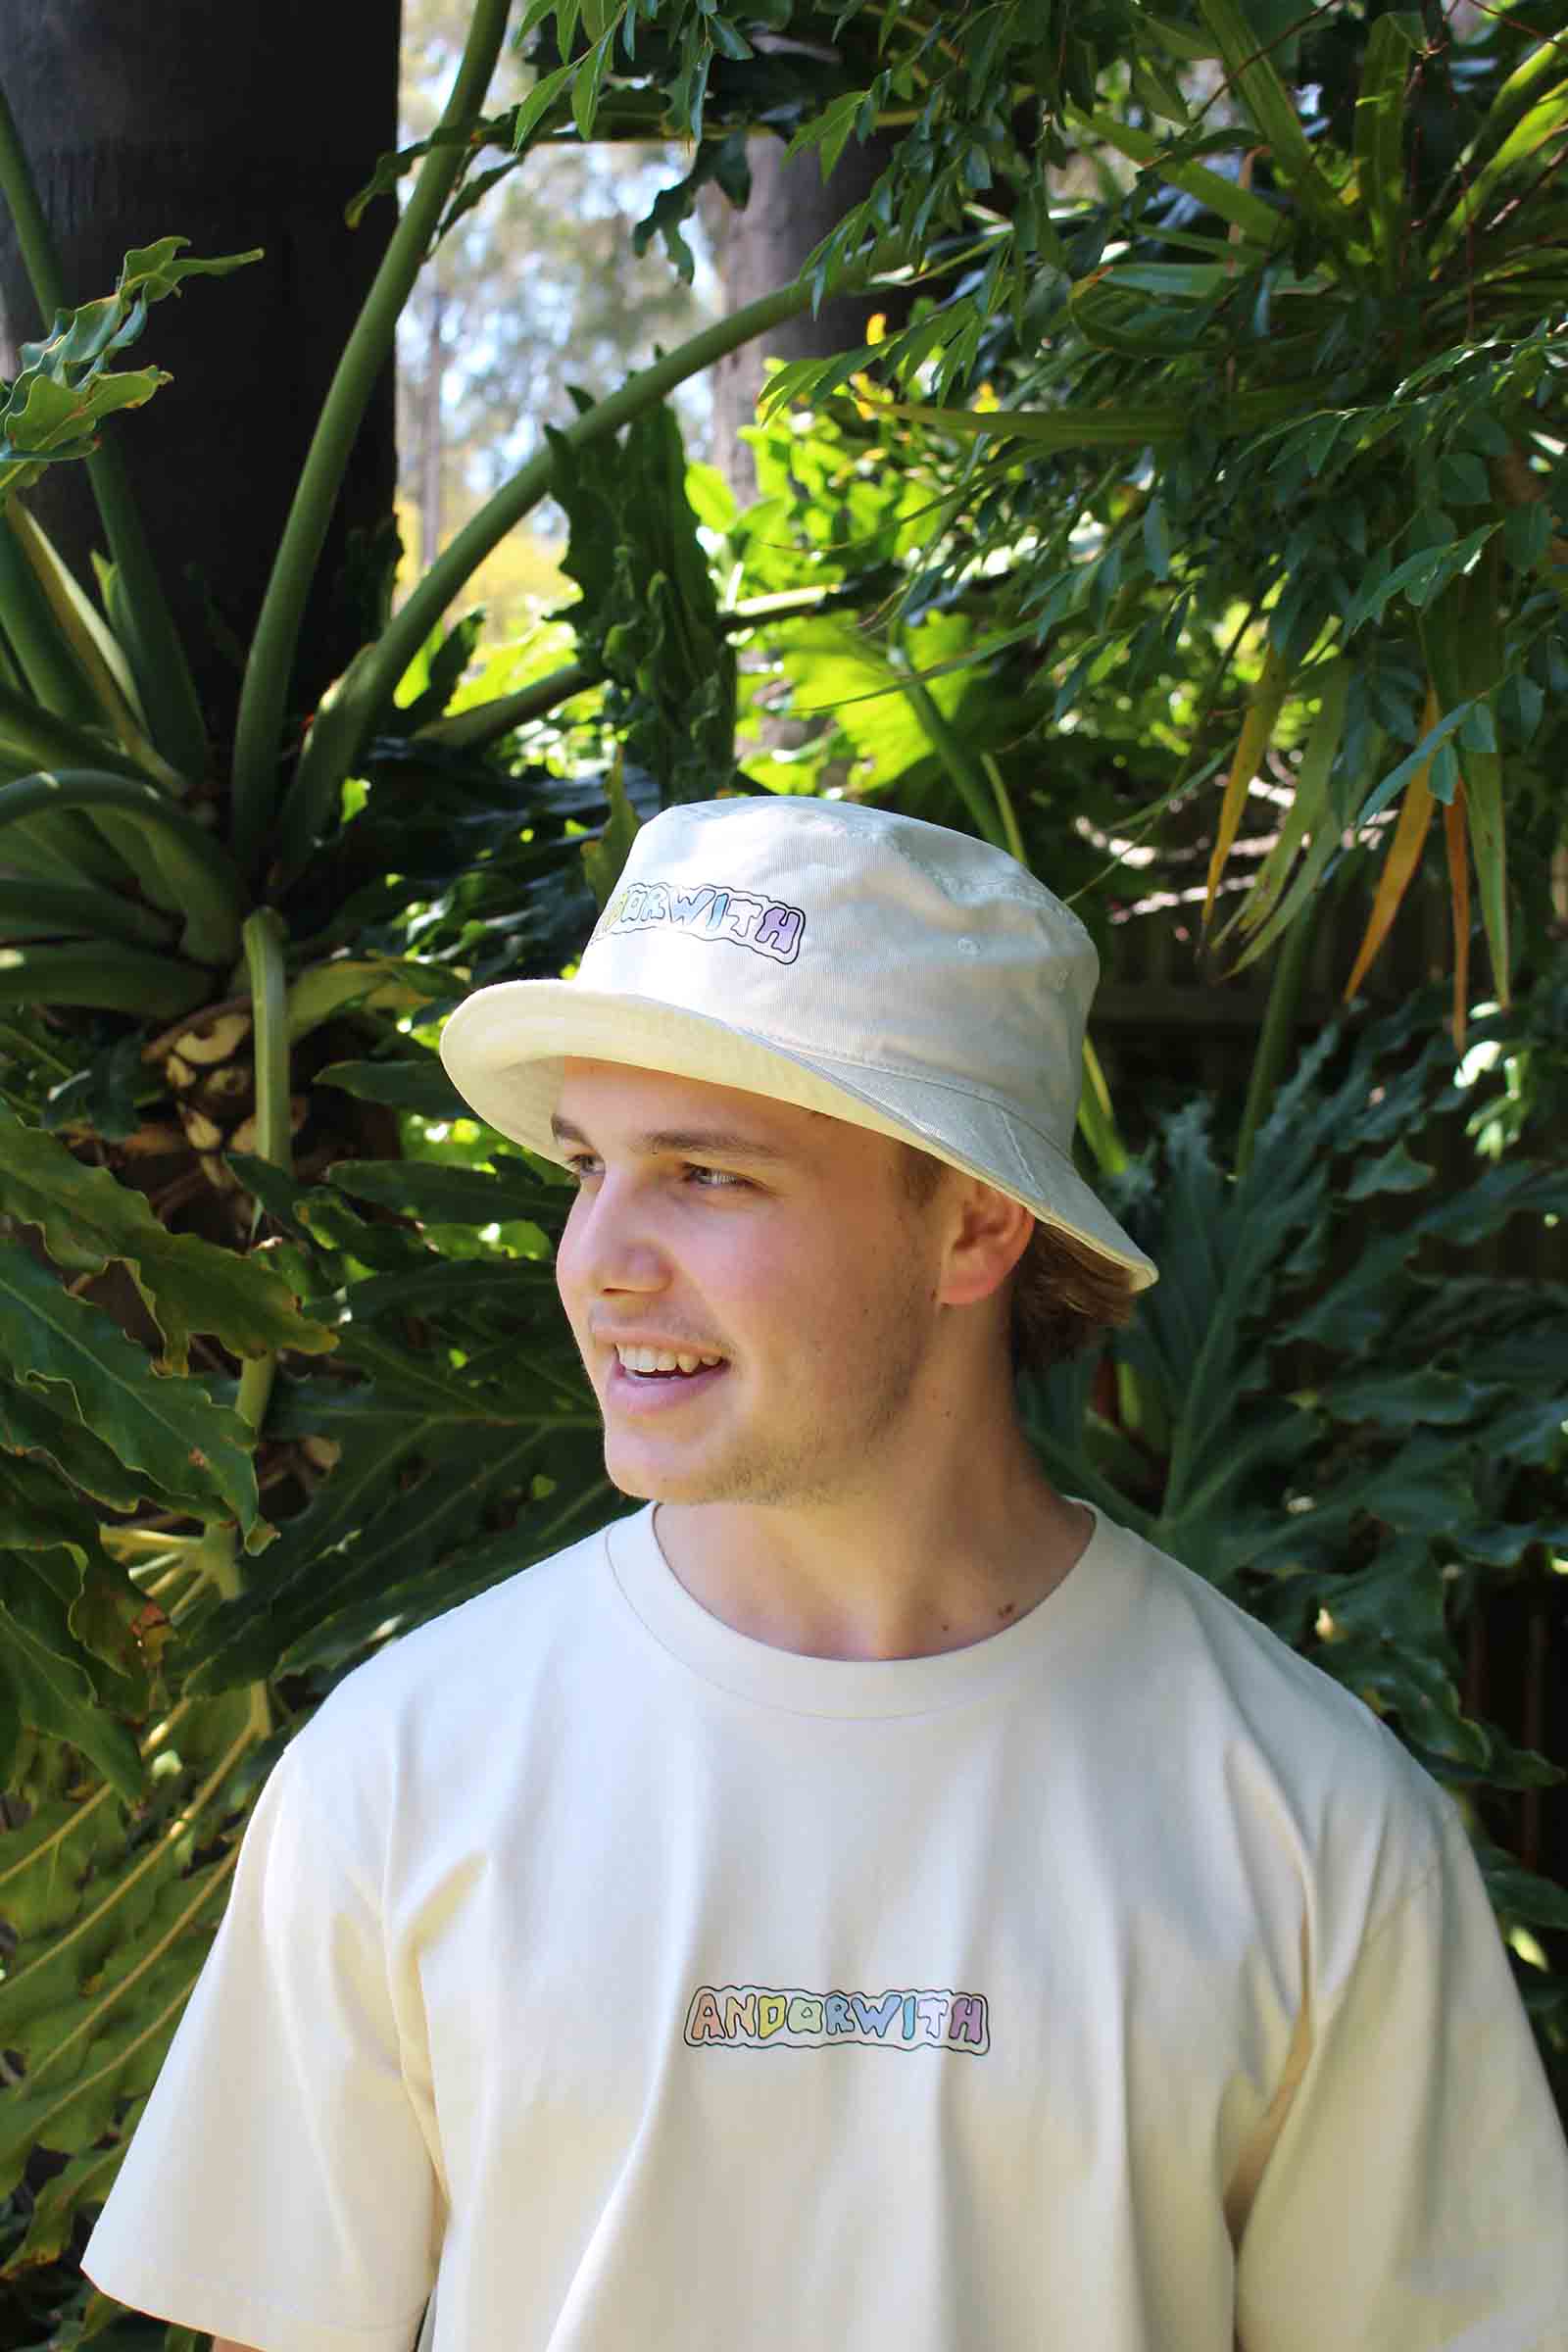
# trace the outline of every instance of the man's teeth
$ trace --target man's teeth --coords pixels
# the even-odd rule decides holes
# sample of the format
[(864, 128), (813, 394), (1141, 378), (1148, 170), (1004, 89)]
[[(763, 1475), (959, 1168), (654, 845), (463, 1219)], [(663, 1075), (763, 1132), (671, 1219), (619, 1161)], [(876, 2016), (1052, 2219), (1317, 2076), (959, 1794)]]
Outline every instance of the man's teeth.
[(624, 1369), (643, 1374), (675, 1372), (692, 1373), (701, 1368), (719, 1364), (723, 1359), (718, 1355), (688, 1352), (670, 1352), (645, 1348), (616, 1347), (617, 1356)]

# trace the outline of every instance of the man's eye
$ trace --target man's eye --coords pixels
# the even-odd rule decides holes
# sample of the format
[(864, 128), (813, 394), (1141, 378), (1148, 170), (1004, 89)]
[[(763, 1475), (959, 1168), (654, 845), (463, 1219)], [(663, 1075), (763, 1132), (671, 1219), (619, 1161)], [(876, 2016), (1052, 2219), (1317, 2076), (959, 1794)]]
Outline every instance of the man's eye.
[(746, 1180), (730, 1172), (693, 1163), (688, 1165), (686, 1172), (689, 1178), (702, 1189), (745, 1189)]
[(585, 1153), (571, 1155), (564, 1163), (568, 1172), (580, 1184), (588, 1176), (596, 1172), (598, 1164), (596, 1155)]

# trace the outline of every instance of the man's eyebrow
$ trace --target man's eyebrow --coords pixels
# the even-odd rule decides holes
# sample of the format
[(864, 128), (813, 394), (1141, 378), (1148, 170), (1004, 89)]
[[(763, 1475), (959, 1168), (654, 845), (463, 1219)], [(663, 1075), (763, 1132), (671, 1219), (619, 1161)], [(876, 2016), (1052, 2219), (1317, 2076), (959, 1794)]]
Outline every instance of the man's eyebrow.
[[(746, 1132), (713, 1128), (673, 1128), (642, 1132), (631, 1139), (632, 1150), (638, 1156), (737, 1157), (754, 1162), (784, 1163), (796, 1155)], [(590, 1146), (590, 1139), (573, 1122), (558, 1113), (551, 1117), (552, 1134), (558, 1142)]]

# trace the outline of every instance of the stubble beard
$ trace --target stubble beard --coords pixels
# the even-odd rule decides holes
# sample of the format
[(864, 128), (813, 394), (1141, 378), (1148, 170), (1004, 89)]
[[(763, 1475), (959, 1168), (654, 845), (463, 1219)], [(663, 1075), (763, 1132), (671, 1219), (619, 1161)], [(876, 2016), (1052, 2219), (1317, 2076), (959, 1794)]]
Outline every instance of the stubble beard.
[[(862, 1379), (850, 1395), (849, 1406), (783, 1433), (762, 1428), (734, 1433), (721, 1458), (694, 1463), (688, 1477), (674, 1476), (647, 1498), (678, 1504), (722, 1503), (768, 1507), (818, 1508), (851, 1500), (874, 1484), (882, 1450), (905, 1419), (930, 1344), (927, 1294), (912, 1280), (885, 1304), (861, 1356)], [(610, 1465), (608, 1430), (605, 1461), (612, 1482), (620, 1485)]]

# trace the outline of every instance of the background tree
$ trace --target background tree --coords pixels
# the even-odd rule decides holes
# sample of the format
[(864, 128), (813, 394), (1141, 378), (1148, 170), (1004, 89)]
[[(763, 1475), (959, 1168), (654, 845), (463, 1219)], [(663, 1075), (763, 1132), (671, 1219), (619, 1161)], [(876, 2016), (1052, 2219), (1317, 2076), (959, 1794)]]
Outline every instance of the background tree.
[[(202, 254), (263, 249), (237, 300), (172, 304), (160, 318), (159, 359), (173, 379), (157, 406), (134, 421), (132, 452), (142, 528), (209, 723), (220, 736), (231, 732), (239, 678), (275, 547), (325, 391), (385, 246), (391, 220), (386, 209), (351, 233), (342, 215), (396, 133), (399, 0), (323, 13), (295, 0), (214, 11), (195, 0), (172, 0), (150, 15), (84, 0), (49, 0), (0, 21), (0, 75), (56, 245), (61, 284), (49, 302), (81, 303), (113, 286), (122, 254), (172, 220)], [(350, 535), (384, 524), (394, 472), (392, 379), (388, 369), (368, 399), (327, 532), (304, 643), (298, 699), (306, 710), (368, 633), (363, 596), (345, 576)], [(88, 576), (88, 551), (104, 538), (83, 469), (67, 466), (37, 483), (32, 504), (75, 570)], [(14, 377), (21, 346), (44, 325), (12, 213), (0, 206), (0, 368)]]
[[(672, 172), (663, 150), (633, 142), (603, 148), (563, 143), (538, 151), (527, 173), (509, 176), (436, 246), (402, 316), (398, 344), (400, 487), (416, 520), (409, 555), (416, 577), (500, 482), (538, 447), (543, 422), (568, 411), (571, 384), (601, 396), (661, 346), (678, 343), (713, 315), (717, 290), (699, 236), (689, 284), (661, 252), (633, 254), (628, 234)], [(405, 145), (429, 135), (468, 29), (468, 0), (404, 0), (402, 135)], [(514, 533), (475, 573), (472, 590), (492, 605), (490, 635), (519, 634), (533, 610), (567, 593), (556, 564), (564, 543), (556, 529)], [(700, 377), (677, 393), (678, 412), (694, 447), (706, 445), (710, 403)], [(491, 102), (519, 102), (531, 77), (510, 47), (499, 64)]]

